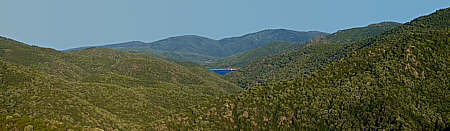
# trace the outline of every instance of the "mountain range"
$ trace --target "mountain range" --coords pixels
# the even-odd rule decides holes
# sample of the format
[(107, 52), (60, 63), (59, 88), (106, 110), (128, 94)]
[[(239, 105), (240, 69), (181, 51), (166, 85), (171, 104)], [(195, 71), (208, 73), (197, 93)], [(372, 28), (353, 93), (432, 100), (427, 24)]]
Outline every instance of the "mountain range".
[[(88, 47), (63, 52), (52, 49), (28, 45), (8, 38), (0, 37), (0, 130), (7, 130), (309, 130), (446, 130), (450, 125), (449, 51), (450, 47), (450, 8), (445, 8), (405, 23), (385, 22), (338, 31), (332, 34), (317, 32), (302, 32), (296, 33), (286, 30), (268, 30), (238, 37), (216, 40), (190, 35), (170, 38), (151, 43), (140, 42), (136, 41), (99, 47)], [(208, 70), (207, 67), (240, 67), (237, 71), (222, 76)]]
[[(169, 59), (180, 61), (187, 61), (204, 64), (217, 59), (233, 55), (234, 54), (244, 52), (254, 48), (260, 47), (272, 42), (280, 41), (293, 42), (303, 42), (314, 38), (318, 36), (327, 35), (327, 33), (319, 32), (317, 31), (301, 32), (283, 29), (270, 29), (248, 34), (238, 37), (226, 38), (219, 40), (215, 40), (204, 37), (193, 35), (188, 35), (172, 37), (165, 39), (149, 43), (146, 43), (137, 41), (115, 44), (100, 46), (101, 47), (117, 49), (124, 51), (147, 52), (162, 56)], [(68, 51), (76, 50), (86, 48), (86, 47), (65, 50)]]

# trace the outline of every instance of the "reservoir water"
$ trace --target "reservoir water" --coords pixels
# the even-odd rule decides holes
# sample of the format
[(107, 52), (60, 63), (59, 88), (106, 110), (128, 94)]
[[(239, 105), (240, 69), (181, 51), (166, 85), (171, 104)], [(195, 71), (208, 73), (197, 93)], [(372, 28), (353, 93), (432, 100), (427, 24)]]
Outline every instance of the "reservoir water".
[(210, 70), (215, 72), (216, 73), (221, 74), (219, 75), (224, 75), (231, 72), (236, 71), (236, 69), (210, 69)]
[(211, 70), (219, 74), (224, 75), (230, 72), (236, 71), (234, 70)]

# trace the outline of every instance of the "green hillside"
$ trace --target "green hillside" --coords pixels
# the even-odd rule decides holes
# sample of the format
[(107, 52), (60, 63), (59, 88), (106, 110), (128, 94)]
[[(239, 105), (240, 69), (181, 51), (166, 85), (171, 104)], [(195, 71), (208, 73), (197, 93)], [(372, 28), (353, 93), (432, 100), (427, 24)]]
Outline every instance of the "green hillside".
[(150, 52), (153, 54), (165, 57), (165, 58), (176, 61), (185, 62), (192, 62), (201, 64), (205, 64), (214, 60), (218, 59), (220, 57), (216, 57), (207, 55), (198, 54), (196, 53), (182, 52), (172, 51), (156, 50), (151, 48), (145, 47), (121, 47), (119, 48), (115, 48), (113, 49), (123, 50), (121, 51), (140, 52)]
[[(246, 64), (237, 71), (230, 73), (225, 76), (229, 80), (239, 84), (242, 87), (249, 87), (262, 84), (263, 83), (295, 78), (303, 74), (313, 71), (318, 68), (338, 60), (347, 54), (347, 52), (361, 48), (366, 45), (362, 42), (358, 42), (358, 41), (381, 34), (402, 24), (391, 22), (382, 22), (384, 23), (375, 24), (364, 27), (342, 30), (326, 36), (316, 38), (305, 43), (292, 45), (296, 47), (291, 47), (287, 50), (280, 49), (273, 52), (283, 52), (274, 55), (261, 58), (256, 55), (252, 55), (244, 59), (251, 59), (250, 63), (240, 62)], [(239, 62), (241, 59), (225, 59), (230, 61), (224, 62), (227, 63)], [(257, 49), (256, 51), (248, 53), (250, 54), (261, 53)]]
[(255, 48), (245, 52), (240, 53), (221, 59), (217, 60), (212, 63), (206, 65), (212, 68), (239, 68), (249, 64), (250, 63), (255, 60), (257, 60), (263, 58), (263, 57), (272, 55), (277, 54), (290, 49), (293, 48), (300, 48), (304, 46), (305, 44), (300, 43), (282, 42), (274, 42), (268, 44), (261, 47)]
[(230, 50), (232, 52), (225, 56), (230, 56), (234, 54), (243, 52), (259, 47), (263, 46), (270, 43), (279, 41), (290, 42), (304, 42), (319, 36), (327, 35), (327, 33), (315, 31), (303, 32), (299, 32), (290, 30), (282, 29), (268, 29), (270, 30), (265, 30), (254, 33), (249, 34), (239, 37), (226, 38), (219, 41), (223, 48)]
[(74, 126), (85, 126), (99, 128), (107, 130), (118, 129), (126, 130), (133, 129), (142, 129), (152, 122), (189, 107), (217, 97), (225, 96), (239, 92), (241, 89), (222, 79), (215, 73), (207, 70), (195, 64), (171, 62), (154, 55), (143, 53), (132, 53), (103, 48), (92, 48), (66, 53), (60, 52), (55, 50), (26, 45), (0, 36), (0, 113), (18, 114), (30, 118), (53, 120)]
[(336, 130), (351, 129), (389, 129), (412, 130), (442, 130), (450, 125), (449, 114), (450, 110), (449, 61), (450, 39), (449, 35), (450, 29), (450, 8), (437, 11), (430, 15), (418, 18), (414, 20), (375, 37), (355, 43), (355, 45), (365, 45), (362, 49), (356, 50), (339, 59), (339, 60), (308, 74), (302, 75), (295, 79), (282, 81), (250, 89), (238, 95), (210, 101), (164, 120), (153, 124), (162, 129), (177, 129), (181, 128), (207, 130), (217, 129), (226, 130), (238, 129), (245, 130), (262, 130), (305, 129), (309, 128), (323, 130), (332, 129)]
[(76, 127), (69, 125), (61, 123), (61, 122), (49, 120), (44, 120), (33, 118), (20, 116), (19, 114), (9, 114), (1, 113), (0, 116), (0, 130), (4, 131), (19, 130), (25, 131), (42, 130), (63, 130), (84, 131), (101, 131), (103, 130), (97, 128), (81, 127)]

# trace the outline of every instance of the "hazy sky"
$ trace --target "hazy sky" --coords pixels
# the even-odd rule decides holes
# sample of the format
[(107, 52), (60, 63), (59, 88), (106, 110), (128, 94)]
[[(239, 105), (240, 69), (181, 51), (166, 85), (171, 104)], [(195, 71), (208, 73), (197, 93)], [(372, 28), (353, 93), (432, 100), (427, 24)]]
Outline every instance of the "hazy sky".
[(75, 47), (116, 43), (137, 40), (149, 42), (173, 36), (190, 34), (204, 36), (216, 39), (233, 36), (237, 36), (266, 29), (282, 28), (300, 31), (310, 31), (314, 30), (332, 33), (338, 30), (361, 26), (384, 21), (407, 22), (416, 17), (431, 13), (438, 9), (449, 7), (450, 2), (447, 0), (313, 0), (179, 0), (0, 0), (0, 36), (8, 37), (29, 44), (58, 49), (66, 49)]

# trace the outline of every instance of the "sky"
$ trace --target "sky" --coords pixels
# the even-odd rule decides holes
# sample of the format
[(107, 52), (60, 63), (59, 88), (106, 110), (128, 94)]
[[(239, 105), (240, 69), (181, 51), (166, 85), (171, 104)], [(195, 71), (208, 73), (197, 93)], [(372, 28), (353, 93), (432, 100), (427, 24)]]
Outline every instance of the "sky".
[(170, 37), (182, 35), (197, 35), (217, 39), (238, 36), (267, 29), (287, 29), (299, 31), (319, 31), (331, 33), (339, 30), (364, 26), (384, 21), (407, 22), (417, 17), (429, 14), (439, 9), (450, 7), (450, 1), (446, 0), (219, 0), (84, 0), (0, 0), (0, 36), (11, 38), (29, 44), (61, 50), (77, 47), (110, 44), (132, 41), (150, 42)]

